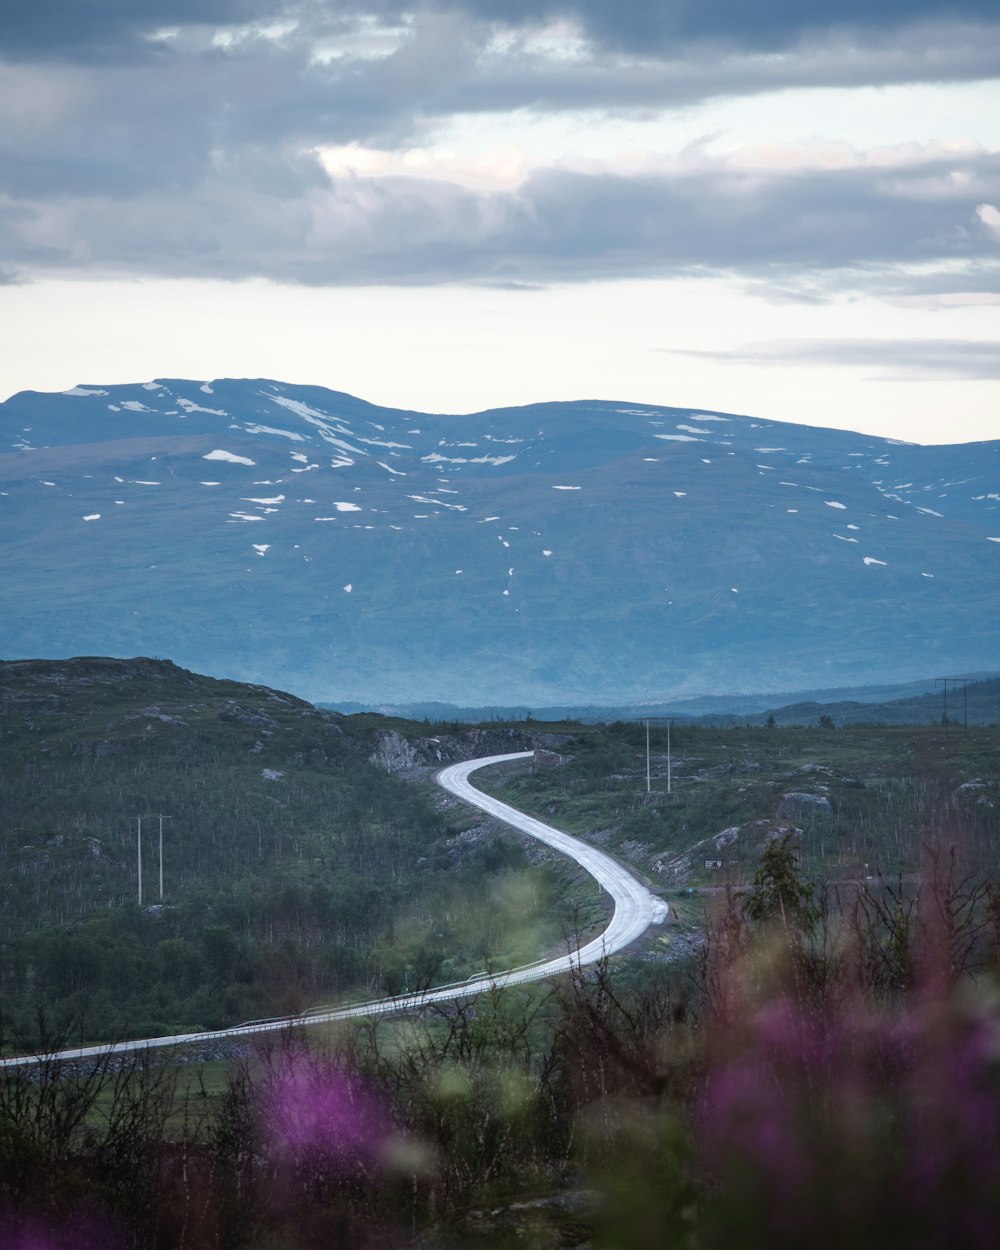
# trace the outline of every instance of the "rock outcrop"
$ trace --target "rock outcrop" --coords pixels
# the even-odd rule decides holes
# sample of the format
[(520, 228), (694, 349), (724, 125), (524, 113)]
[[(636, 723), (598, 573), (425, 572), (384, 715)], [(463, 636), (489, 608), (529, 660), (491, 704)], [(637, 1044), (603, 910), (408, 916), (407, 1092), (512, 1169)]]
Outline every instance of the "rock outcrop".
[(376, 731), (370, 761), (400, 776), (414, 775), (423, 770), (434, 769), (453, 763), (486, 756), (538, 750), (544, 752), (541, 762), (549, 767), (563, 760), (554, 749), (566, 741), (562, 735), (509, 728), (473, 728), (453, 733), (409, 739), (394, 730)]
[(782, 797), (777, 810), (778, 819), (784, 818), (789, 819), (820, 815), (831, 815), (833, 810), (829, 799), (821, 795), (798, 791), (786, 792)]

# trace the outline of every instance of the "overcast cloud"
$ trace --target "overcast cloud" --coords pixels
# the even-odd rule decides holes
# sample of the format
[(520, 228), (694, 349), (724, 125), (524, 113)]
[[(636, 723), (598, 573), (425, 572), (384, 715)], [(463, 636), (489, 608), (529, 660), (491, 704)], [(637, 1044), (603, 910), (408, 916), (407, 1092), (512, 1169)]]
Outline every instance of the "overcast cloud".
[(86, 193), (62, 194), (0, 213), (1, 250), (21, 272), (90, 271), (235, 279), (252, 276), (312, 284), (593, 281), (603, 278), (733, 272), (815, 296), (832, 287), (865, 287), (890, 280), (896, 294), (970, 290), (1000, 291), (1000, 249), (995, 231), (976, 208), (1000, 202), (1000, 156), (979, 151), (917, 150), (906, 160), (884, 164), (858, 157), (838, 167), (763, 168), (731, 159), (696, 157), (634, 174), (566, 168), (538, 168), (512, 189), (476, 189), (447, 178), (348, 174), (328, 180), (315, 161), (265, 150), (245, 152), (178, 194), (151, 180), (130, 194), (119, 184), (112, 195), (87, 182)]
[[(997, 377), (998, 357), (987, 341), (1000, 300), (1000, 125), (994, 105), (1000, 69), (1000, 17), (995, 0), (799, 0), (344, 0), (31, 0), (0, 12), (0, 288), (5, 306), (61, 277), (110, 291), (116, 279), (195, 279), (228, 293), (234, 318), (265, 307), (257, 278), (294, 291), (307, 325), (316, 297), (361, 300), (356, 288), (426, 287), (419, 299), (440, 310), (442, 344), (469, 326), (468, 288), (542, 292), (510, 298), (524, 311), (502, 325), (518, 358), (540, 378), (550, 362), (538, 344), (566, 285), (599, 313), (601, 293), (620, 281), (653, 293), (630, 329), (618, 318), (599, 338), (615, 380), (635, 353), (674, 371), (661, 402), (677, 402), (678, 374), (691, 378), (691, 402), (721, 406), (701, 385), (723, 373), (755, 381), (754, 364), (803, 364), (830, 373), (974, 380)], [(667, 361), (636, 335), (662, 326), (671, 317), (688, 351)], [(24, 328), (25, 341), (56, 361), (67, 345), (44, 342), (44, 332)], [(686, 302), (716, 301), (696, 329)], [(764, 309), (775, 340), (739, 347), (768, 333), (755, 323)], [(496, 341), (499, 321), (480, 329), (484, 352)], [(184, 335), (168, 326), (155, 331), (168, 342)]]
[[(417, 6), (374, 0), (362, 6), (266, 0), (46, 0), (6, 10), (0, 66), (0, 238), (5, 274), (24, 279), (57, 273), (248, 278), (315, 284), (591, 281), (611, 277), (726, 272), (820, 298), (831, 289), (886, 281), (895, 295), (997, 290), (998, 234), (982, 211), (1000, 204), (997, 154), (968, 145), (869, 154), (822, 149), (709, 158), (689, 153), (631, 166), (532, 165), (509, 185), (471, 187), (461, 171), (394, 170), (390, 154), (433, 143), (434, 130), (456, 114), (653, 109), (798, 85), (880, 83), (982, 77), (996, 72), (995, 6), (978, 0), (952, 5), (821, 0), (809, 5), (587, 0), (446, 0)], [(353, 147), (360, 151), (358, 169), (332, 165), (324, 154)]]
[(32, 0), (31, 4), (8, 6), (0, 30), (8, 56), (78, 59), (96, 55), (149, 57), (149, 34), (165, 28), (203, 27), (212, 28), (293, 22), (315, 35), (341, 30), (361, 20), (416, 21), (431, 8), (517, 29), (553, 20), (573, 21), (596, 48), (677, 55), (678, 45), (706, 41), (760, 51), (787, 50), (804, 36), (834, 29), (873, 33), (894, 31), (926, 21), (954, 23), (996, 22), (994, 0), (922, 0), (815, 0), (797, 5), (778, 0), (649, 0), (453, 0), (438, 0), (437, 5), (402, 0), (181, 0)]
[(995, 381), (1000, 375), (1000, 346), (995, 342), (921, 338), (917, 339), (841, 339), (834, 341), (804, 340), (781, 340), (748, 345), (742, 349), (730, 349), (725, 352), (663, 349), (667, 354), (693, 356), (720, 362), (762, 365), (843, 365), (876, 370), (874, 377), (886, 380), (905, 378), (982, 380)]

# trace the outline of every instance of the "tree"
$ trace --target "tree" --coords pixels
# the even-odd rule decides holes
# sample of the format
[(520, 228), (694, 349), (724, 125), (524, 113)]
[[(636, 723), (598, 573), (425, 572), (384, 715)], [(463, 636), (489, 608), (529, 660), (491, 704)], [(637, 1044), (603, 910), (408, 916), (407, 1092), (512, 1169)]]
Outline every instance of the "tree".
[(804, 880), (796, 850), (793, 844), (795, 833), (787, 832), (782, 839), (775, 838), (765, 848), (751, 890), (743, 896), (743, 909), (748, 918), (759, 923), (779, 923), (786, 928), (792, 928), (803, 934), (808, 932), (814, 927), (819, 914), (814, 898), (814, 885)]

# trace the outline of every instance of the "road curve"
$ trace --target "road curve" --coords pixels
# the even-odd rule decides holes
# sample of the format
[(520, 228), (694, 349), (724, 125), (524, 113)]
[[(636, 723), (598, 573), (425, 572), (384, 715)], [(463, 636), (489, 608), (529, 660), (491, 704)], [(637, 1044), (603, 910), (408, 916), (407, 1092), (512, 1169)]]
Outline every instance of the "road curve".
[(483, 758), (450, 766), (437, 775), (437, 783), (457, 797), (563, 853), (581, 865), (611, 897), (614, 903), (614, 913), (608, 926), (599, 936), (583, 947), (537, 966), (513, 971), (496, 978), (497, 983), (514, 984), (546, 977), (595, 963), (631, 944), (653, 924), (663, 922), (668, 912), (667, 904), (649, 890), (624, 867), (605, 853), (477, 789), (469, 780), (470, 773), (494, 764), (530, 758), (534, 752), (525, 752)]
[(337, 1022), (365, 1016), (394, 1013), (435, 1003), (469, 997), (492, 988), (511, 986), (544, 979), (598, 962), (632, 943), (652, 925), (664, 921), (669, 910), (665, 902), (649, 891), (639, 880), (607, 854), (480, 791), (469, 780), (470, 773), (492, 765), (531, 758), (534, 752), (521, 752), (481, 758), (449, 766), (437, 774), (436, 781), (451, 794), (556, 849), (579, 863), (611, 897), (615, 907), (610, 923), (598, 937), (565, 955), (498, 974), (482, 974), (465, 981), (423, 992), (330, 1009), (314, 1009), (297, 1016), (247, 1022), (227, 1029), (61, 1050), (54, 1055), (29, 1055), (0, 1060), (0, 1068), (31, 1065), (54, 1058), (67, 1061), (146, 1051), (159, 1048), (210, 1043), (308, 1025)]

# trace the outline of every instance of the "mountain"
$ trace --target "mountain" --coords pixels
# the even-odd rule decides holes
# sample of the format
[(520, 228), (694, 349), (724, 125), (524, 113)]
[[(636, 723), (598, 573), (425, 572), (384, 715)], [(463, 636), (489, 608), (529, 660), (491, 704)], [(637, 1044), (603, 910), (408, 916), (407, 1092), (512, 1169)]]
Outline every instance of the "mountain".
[(726, 691), (813, 689), (996, 667), (997, 578), (1000, 571), (1000, 442), (929, 447), (730, 414), (608, 401), (540, 404), (457, 416), (386, 409), (338, 392), (265, 380), (163, 381), (117, 386), (79, 386), (61, 394), (21, 393), (0, 405), (1, 637), (5, 656), (168, 654), (183, 666), (285, 687), (312, 699), (499, 703), (617, 703)]
[[(946, 703), (943, 690), (875, 703), (864, 703), (854, 700), (837, 700), (825, 702), (807, 701), (776, 707), (771, 714), (778, 725), (815, 724), (820, 716), (828, 717), (835, 725), (878, 723), (885, 725), (942, 724), (946, 714), (949, 725), (956, 725), (960, 731), (966, 725), (997, 725), (1000, 721), (1000, 679), (969, 681), (965, 686), (949, 683)], [(699, 717), (699, 723), (733, 724), (736, 717)], [(765, 724), (768, 720), (763, 713), (739, 719), (751, 724)]]

